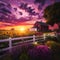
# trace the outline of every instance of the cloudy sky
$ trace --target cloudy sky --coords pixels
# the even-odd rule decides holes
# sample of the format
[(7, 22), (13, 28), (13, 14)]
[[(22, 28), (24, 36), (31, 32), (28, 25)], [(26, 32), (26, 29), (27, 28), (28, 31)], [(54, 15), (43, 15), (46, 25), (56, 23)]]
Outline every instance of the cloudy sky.
[(45, 21), (43, 17), (43, 12), (46, 7), (47, 6), (54, 3), (55, 2), (59, 2), (59, 0), (0, 0), (0, 27), (2, 28), (14, 26), (26, 25), (30, 26), (28, 25), (32, 25), (37, 21), (43, 21), (44, 22)]

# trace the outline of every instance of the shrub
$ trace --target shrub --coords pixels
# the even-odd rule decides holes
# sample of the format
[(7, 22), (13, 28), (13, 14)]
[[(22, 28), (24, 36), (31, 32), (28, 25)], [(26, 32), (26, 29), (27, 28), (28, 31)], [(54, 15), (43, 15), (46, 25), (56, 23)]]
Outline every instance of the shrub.
[(41, 45), (34, 47), (34, 48), (29, 50), (28, 53), (28, 54), (30, 58), (30, 60), (51, 60), (51, 51), (48, 47), (43, 45)]
[(60, 44), (54, 41), (48, 41), (45, 43), (52, 51), (52, 56), (53, 60), (60, 60)]

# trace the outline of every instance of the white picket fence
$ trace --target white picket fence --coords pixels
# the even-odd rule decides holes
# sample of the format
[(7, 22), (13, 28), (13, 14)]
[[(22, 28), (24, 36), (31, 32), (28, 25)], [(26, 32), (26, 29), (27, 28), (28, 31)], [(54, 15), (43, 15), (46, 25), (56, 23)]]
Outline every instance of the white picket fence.
[[(39, 40), (38, 37), (40, 36), (36, 36), (35, 35), (31, 36), (23, 37), (16, 38), (12, 38), (0, 40), (0, 43), (5, 42), (9, 42), (9, 46), (6, 48), (0, 49), (0, 53), (2, 51), (8, 50), (16, 46), (18, 45), (16, 44), (24, 43), (25, 42), (30, 43), (28, 42), (33, 43), (34, 43), (34, 42)], [(22, 40), (19, 42), (15, 43), (15, 46), (11, 46), (13, 45), (12, 41), (17, 41), (18, 40)], [(40, 37), (40, 39), (44, 40), (44, 38)], [(23, 39), (30, 39), (25, 41), (26, 40)], [(36, 38), (37, 38), (37, 39), (36, 40)]]

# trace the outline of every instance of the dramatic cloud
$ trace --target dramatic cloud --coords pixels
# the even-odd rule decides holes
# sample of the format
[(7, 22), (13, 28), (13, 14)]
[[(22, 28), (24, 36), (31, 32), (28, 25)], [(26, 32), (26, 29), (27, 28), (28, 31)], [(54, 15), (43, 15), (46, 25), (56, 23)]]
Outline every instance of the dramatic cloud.
[(43, 5), (44, 5), (46, 0), (35, 0), (34, 3), (39, 3), (38, 9), (41, 9)]
[(11, 5), (9, 4), (4, 3), (0, 1), (0, 19), (2, 19), (7, 18), (10, 14), (11, 16), (11, 13), (10, 8), (11, 10)]
[[(27, 22), (28, 21), (30, 22), (30, 21), (33, 21), (34, 18), (34, 23), (36, 20), (42, 20), (43, 17), (43, 11), (44, 11), (44, 9), (47, 5), (51, 4), (52, 2), (57, 2), (60, 1), (60, 0), (0, 0), (0, 22), (4, 23), (4, 24), (0, 24), (1, 27), (3, 25), (7, 26), (8, 24), (5, 25), (5, 23), (10, 23), (11, 25), (18, 25), (18, 24), (21, 24), (22, 22)], [(4, 22), (6, 22), (4, 23)]]

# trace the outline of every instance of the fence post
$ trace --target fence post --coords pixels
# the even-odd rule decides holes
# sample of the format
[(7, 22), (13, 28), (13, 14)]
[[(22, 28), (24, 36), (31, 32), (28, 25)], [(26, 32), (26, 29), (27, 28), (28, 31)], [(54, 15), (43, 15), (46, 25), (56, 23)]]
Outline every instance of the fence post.
[(12, 40), (10, 38), (9, 40), (9, 50), (11, 53), (12, 44)]
[(35, 35), (33, 35), (33, 44), (35, 41)]
[(43, 36), (45, 42), (46, 37), (45, 33)]

